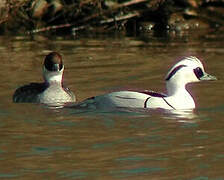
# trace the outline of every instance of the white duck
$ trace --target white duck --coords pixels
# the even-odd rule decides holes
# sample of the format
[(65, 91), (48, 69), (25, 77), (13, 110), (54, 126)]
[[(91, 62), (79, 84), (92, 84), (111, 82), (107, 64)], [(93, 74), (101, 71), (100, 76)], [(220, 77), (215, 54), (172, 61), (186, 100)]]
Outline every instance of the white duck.
[(186, 86), (189, 83), (202, 81), (207, 80), (216, 80), (216, 77), (210, 75), (205, 72), (202, 64), (200, 60), (193, 56), (189, 56), (191, 57), (186, 57), (174, 65), (169, 71), (165, 79), (166, 81), (167, 95), (158, 93), (151, 91), (146, 90), (144, 91), (137, 91), (127, 90), (114, 92), (94, 97), (85, 100), (79, 105), (84, 106), (94, 105), (97, 108), (113, 108), (117, 107), (132, 108), (152, 108), (175, 109), (195, 109), (195, 104), (194, 100), (189, 92), (187, 91)]
[(61, 55), (59, 53), (55, 52), (50, 52), (45, 58), (43, 66), (43, 72), (44, 82), (42, 83), (31, 83), (18, 88), (15, 92), (13, 96), (13, 102), (20, 103), (41, 103), (55, 106), (61, 104), (69, 102), (75, 102), (75, 99), (76, 100), (74, 95), (68, 88), (64, 86), (63, 81), (63, 77), (64, 67)]

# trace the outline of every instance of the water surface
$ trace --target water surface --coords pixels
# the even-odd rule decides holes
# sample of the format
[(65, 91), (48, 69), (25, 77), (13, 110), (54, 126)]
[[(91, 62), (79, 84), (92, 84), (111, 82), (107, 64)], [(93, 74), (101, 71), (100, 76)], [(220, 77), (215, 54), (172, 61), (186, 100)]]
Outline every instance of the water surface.
[[(150, 35), (143, 37), (108, 36), (71, 38), (72, 37), (57, 37), (49, 38), (40, 36), (28, 37), (0, 37), (1, 76), (0, 126), (0, 179), (6, 179), (111, 179), (164, 179), (219, 180), (224, 179), (223, 167), (224, 163), (224, 144), (223, 117), (224, 105), (223, 101), (224, 53), (224, 33), (208, 32), (202, 34), (198, 32), (183, 36), (182, 35), (166, 38), (157, 38)], [(195, 98), (197, 109), (192, 112), (173, 112), (153, 111), (147, 112), (141, 111), (135, 112), (119, 111), (115, 112), (89, 111), (69, 109), (52, 109), (34, 104), (12, 104), (12, 95), (17, 87), (30, 82), (38, 82), (42, 80), (42, 71), (41, 67), (44, 56), (51, 50), (58, 51), (63, 55), (65, 66), (65, 83), (76, 94), (78, 101), (119, 88), (134, 88), (151, 89), (157, 91), (165, 91), (164, 78), (169, 68), (181, 57), (188, 55), (195, 55), (203, 60), (207, 72), (216, 76), (219, 81), (193, 84), (188, 87)]]

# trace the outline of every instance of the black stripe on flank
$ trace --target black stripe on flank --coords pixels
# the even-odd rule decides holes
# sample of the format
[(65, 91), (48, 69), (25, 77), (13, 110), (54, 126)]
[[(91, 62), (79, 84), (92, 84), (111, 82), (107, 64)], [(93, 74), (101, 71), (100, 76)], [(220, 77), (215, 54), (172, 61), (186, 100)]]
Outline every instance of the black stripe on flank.
[(135, 99), (137, 98), (125, 97), (119, 96), (115, 96), (115, 97), (123, 99)]
[(152, 97), (149, 97), (145, 100), (144, 104), (144, 108), (147, 108), (147, 101)]
[(167, 106), (168, 105), (175, 110), (175, 108), (169, 103), (167, 103), (169, 102), (165, 100), (165, 98), (162, 99), (166, 102)]
[(167, 97), (167, 95), (160, 93), (155, 92), (153, 91), (145, 90), (143, 91), (136, 91), (138, 92), (149, 95), (149, 96), (156, 97)]
[(176, 73), (176, 72), (180, 70), (182, 68), (187, 66), (185, 65), (180, 65), (176, 67), (169, 73), (169, 74), (165, 80), (167, 81), (171, 79), (173, 75), (174, 76)]

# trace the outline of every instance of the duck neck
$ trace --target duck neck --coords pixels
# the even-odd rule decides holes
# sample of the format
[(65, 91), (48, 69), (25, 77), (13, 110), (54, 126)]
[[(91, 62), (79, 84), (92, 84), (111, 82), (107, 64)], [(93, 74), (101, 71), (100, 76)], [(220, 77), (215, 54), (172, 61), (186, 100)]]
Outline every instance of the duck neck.
[(178, 84), (173, 81), (167, 81), (166, 84), (168, 96), (166, 99), (175, 109), (191, 109), (195, 108), (195, 103), (193, 98), (189, 92), (187, 91), (186, 86), (187, 83), (184, 83), (179, 81)]
[(180, 82), (176, 83), (176, 82), (171, 80), (170, 82), (170, 80), (166, 82), (166, 84), (167, 92), (168, 96), (191, 96), (189, 92), (186, 89), (186, 83)]
[(52, 72), (48, 71), (47, 73), (45, 70), (44, 74), (44, 78), (45, 82), (46, 83), (50, 85), (57, 85), (62, 86), (63, 84), (63, 71), (58, 71)]

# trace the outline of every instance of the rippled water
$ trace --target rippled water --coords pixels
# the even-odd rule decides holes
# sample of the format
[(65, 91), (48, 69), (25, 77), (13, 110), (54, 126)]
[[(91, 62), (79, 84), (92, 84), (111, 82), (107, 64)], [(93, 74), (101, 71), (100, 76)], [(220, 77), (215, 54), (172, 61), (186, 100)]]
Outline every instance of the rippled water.
[[(101, 179), (163, 179), (220, 180), (224, 179), (223, 167), (224, 163), (224, 126), (223, 117), (224, 105), (223, 101), (224, 53), (224, 38), (223, 33), (208, 32), (201, 34), (200, 33), (183, 36), (164, 38), (156, 38), (150, 35), (143, 37), (109, 37), (105, 36), (97, 37), (80, 38), (60, 37), (49, 38), (38, 36), (32, 38), (24, 37), (0, 37), (1, 77), (0, 110), (0, 179)], [(179, 58), (186, 55), (196, 55), (204, 61), (206, 70), (217, 77), (219, 81), (194, 84), (189, 87), (196, 100), (197, 108), (194, 112), (164, 112), (160, 111), (138, 112), (117, 111), (117, 112), (88, 111), (69, 109), (53, 109), (33, 104), (12, 104), (12, 94), (16, 88), (29, 82), (37, 82), (42, 80), (41, 73), (41, 65), (44, 56), (50, 49), (62, 53), (66, 69), (65, 76), (66, 84), (76, 95), (79, 102), (83, 99), (110, 91), (117, 88), (129, 87), (165, 91), (164, 77), (171, 65)]]

